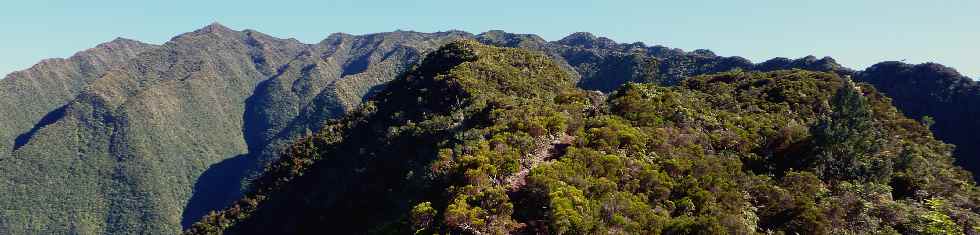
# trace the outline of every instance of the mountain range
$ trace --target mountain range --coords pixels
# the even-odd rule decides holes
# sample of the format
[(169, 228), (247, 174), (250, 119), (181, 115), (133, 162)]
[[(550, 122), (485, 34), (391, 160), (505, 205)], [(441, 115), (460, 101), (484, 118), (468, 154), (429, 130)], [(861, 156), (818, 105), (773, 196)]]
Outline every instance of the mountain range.
[(494, 47), (463, 39), (446, 45), (391, 82), (348, 116), (328, 123), (320, 132), (297, 141), (256, 180), (247, 194), (235, 204), (194, 224), (185, 234), (731, 234), (972, 234), (980, 231), (980, 192), (967, 172), (953, 165), (949, 146), (933, 138), (925, 123), (905, 117), (876, 89), (829, 72), (790, 70), (763, 72), (736, 70), (687, 78), (675, 86), (652, 83), (627, 83), (607, 96), (576, 87), (575, 76), (544, 54), (523, 49)]
[[(927, 122), (938, 139), (955, 145), (956, 162), (975, 173), (980, 169), (978, 142), (970, 135), (980, 128), (980, 89), (974, 81), (938, 64), (911, 65), (888, 61), (858, 72), (844, 67), (828, 57), (820, 59), (811, 56), (795, 59), (778, 58), (756, 64), (741, 57), (721, 57), (707, 50), (686, 51), (638, 43), (626, 44), (580, 32), (551, 43), (535, 35), (491, 31), (476, 35), (459, 31), (428, 33), (401, 31), (365, 35), (333, 34), (317, 44), (306, 44), (293, 39), (280, 39), (251, 30), (238, 31), (215, 24), (175, 37), (160, 46), (124, 39), (113, 40), (65, 59), (46, 60), (26, 70), (12, 73), (0, 82), (0, 180), (3, 184), (0, 199), (0, 234), (128, 234), (132, 233), (173, 234), (191, 226), (210, 211), (225, 208), (255, 189), (267, 165), (280, 163), (278, 155), (294, 150), (294, 142), (315, 133), (343, 132), (332, 127), (337, 120), (363, 109), (362, 103), (378, 95), (411, 99), (407, 94), (397, 95), (398, 91), (427, 88), (392, 80), (423, 65), (423, 59), (443, 46), (464, 39), (494, 46), (516, 48), (540, 54), (551, 60), (542, 66), (552, 66), (568, 74), (559, 76), (572, 87), (609, 94), (632, 82), (681, 87), (690, 77), (734, 71), (772, 72), (796, 69), (823, 73), (869, 83), (907, 116)], [(338, 166), (369, 164), (339, 160)], [(401, 104), (404, 112), (421, 107)]]

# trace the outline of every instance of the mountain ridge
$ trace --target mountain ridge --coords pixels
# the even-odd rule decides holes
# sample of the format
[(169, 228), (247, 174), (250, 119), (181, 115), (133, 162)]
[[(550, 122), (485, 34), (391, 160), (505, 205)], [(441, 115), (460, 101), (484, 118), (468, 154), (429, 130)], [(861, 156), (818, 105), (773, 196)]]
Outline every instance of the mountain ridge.
[[(118, 69), (104, 73), (67, 105), (67, 115), (40, 130), (10, 157), (5, 157), (2, 167), (9, 173), (2, 176), (14, 198), (2, 204), (4, 224), (23, 225), (22, 219), (48, 221), (44, 229), (98, 233), (136, 232), (169, 233), (180, 230), (181, 212), (197, 177), (209, 166), (222, 160), (250, 153), (242, 131), (246, 101), (260, 81), (280, 73), (293, 73), (300, 77), (318, 70), (303, 70), (308, 66), (294, 57), (305, 50), (310, 54), (324, 54), (336, 64), (313, 63), (311, 68), (323, 68), (322, 79), (303, 79), (314, 90), (330, 85), (330, 91), (317, 96), (325, 101), (312, 105), (292, 103), (320, 113), (306, 115), (322, 120), (343, 114), (313, 106), (351, 106), (343, 102), (360, 102), (348, 96), (367, 90), (349, 82), (386, 77), (366, 74), (393, 73), (403, 64), (404, 53), (388, 59), (379, 55), (395, 50), (412, 53), (400, 47), (391, 47), (387, 41), (401, 39), (387, 38), (347, 40), (387, 48), (379, 51), (348, 51), (349, 44), (318, 47), (274, 38), (256, 32), (234, 31), (215, 24), (200, 30), (184, 34)], [(54, 220), (40, 220), (44, 213), (30, 213), (18, 205), (69, 206), (72, 210), (62, 210), (66, 215)], [(371, 62), (363, 74), (354, 74), (341, 81), (339, 73), (330, 72), (346, 66), (349, 55)], [(88, 193), (65, 199), (53, 197), (58, 192), (42, 192), (49, 190), (69, 190)], [(34, 175), (31, 170), (42, 166), (60, 174), (55, 175)], [(32, 187), (33, 181), (58, 182), (59, 186)], [(94, 165), (93, 171), (74, 171), (72, 165)], [(66, 162), (58, 156), (83, 155), (83, 159)], [(202, 188), (238, 183), (240, 179), (232, 179)], [(86, 133), (79, 139), (61, 138), (73, 133)], [(24, 227), (9, 227), (11, 233), (25, 233)], [(233, 195), (241, 190), (233, 186), (223, 188)], [(101, 198), (114, 198), (101, 203), (83, 202)], [(249, 164), (243, 164), (237, 171), (249, 171)], [(85, 228), (72, 228), (72, 223), (90, 226)], [(291, 60), (298, 65), (281, 67)], [(262, 162), (255, 155), (248, 162)], [(322, 83), (332, 77), (337, 83)], [(263, 115), (290, 115), (271, 112)], [(40, 195), (34, 198), (19, 198), (28, 195)], [(266, 93), (254, 96), (278, 96)], [(202, 208), (216, 208), (212, 204)], [(273, 105), (278, 110), (286, 107)], [(273, 120), (283, 122), (290, 118)], [(301, 129), (292, 132), (306, 133)]]
[(951, 164), (950, 147), (934, 139), (925, 124), (905, 117), (871, 86), (855, 83), (834, 73), (788, 70), (769, 72), (734, 71), (688, 78), (680, 86), (628, 83), (607, 97), (575, 87), (573, 77), (543, 52), (490, 46), (463, 39), (444, 46), (398, 78), (351, 115), (327, 124), (323, 131), (299, 140), (259, 177), (248, 194), (226, 210), (208, 215), (184, 234), (406, 234), (662, 234), (746, 234), (763, 233), (854, 234), (872, 233), (953, 234), (979, 230), (977, 187), (965, 171)]
[(123, 38), (118, 38), (112, 41), (100, 44), (95, 47), (81, 51), (68, 58), (46, 59), (27, 69), (14, 72), (7, 75), (0, 82), (0, 110), (19, 110), (15, 112), (3, 112), (0, 116), (5, 121), (0, 124), (0, 139), (4, 140), (0, 145), (0, 152), (6, 153), (10, 152), (12, 144), (11, 137), (29, 130), (34, 123), (50, 111), (62, 106), (81, 92), (83, 87), (92, 82), (91, 77), (97, 76), (113, 67), (120, 66), (123, 62), (157, 46)]
[[(489, 31), (476, 35), (461, 31), (426, 33), (403, 31), (358, 35), (334, 33), (314, 45), (267, 35), (254, 30), (234, 30), (217, 23), (179, 35), (158, 46), (121, 38), (89, 50), (121, 53), (103, 69), (69, 77), (72, 84), (66, 92), (38, 107), (32, 107), (40, 96), (2, 97), (21, 93), (4, 91), (0, 96), (0, 105), (9, 100), (20, 100), (2, 108), (6, 110), (38, 110), (8, 128), (11, 122), (1, 121), (0, 168), (9, 173), (0, 177), (12, 199), (0, 203), (0, 231), (15, 233), (73, 231), (90, 234), (124, 232), (171, 233), (189, 225), (210, 210), (223, 208), (241, 195), (243, 179), (248, 179), (298, 138), (320, 130), (328, 122), (358, 108), (363, 101), (436, 49), (456, 39), (474, 39), (486, 44), (531, 49), (548, 55), (584, 88), (609, 93), (628, 82), (678, 84), (688, 77), (737, 69), (766, 71), (798, 68), (848, 75), (855, 73), (830, 58), (805, 57), (794, 60), (778, 58), (756, 64), (742, 57), (720, 57), (707, 50), (686, 51), (640, 43), (621, 43), (589, 34), (572, 34), (565, 43), (546, 41), (536, 35)], [(62, 213), (25, 212), (26, 203), (62, 209)], [(81, 193), (71, 200), (47, 196), (63, 193), (62, 188)], [(45, 224), (39, 228), (26, 228), (24, 218)], [(36, 176), (31, 173), (48, 171), (59, 174)], [(11, 90), (29, 86), (16, 83)], [(14, 83), (3, 79), (0, 86)], [(74, 165), (91, 167), (82, 170)], [(26, 195), (42, 195), (31, 199)]]

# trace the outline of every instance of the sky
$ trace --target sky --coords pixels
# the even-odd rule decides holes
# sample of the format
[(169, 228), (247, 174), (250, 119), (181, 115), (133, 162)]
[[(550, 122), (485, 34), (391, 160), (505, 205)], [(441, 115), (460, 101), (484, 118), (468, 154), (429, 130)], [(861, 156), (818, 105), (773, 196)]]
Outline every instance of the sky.
[(686, 50), (709, 49), (722, 56), (742, 56), (757, 63), (774, 57), (832, 56), (846, 66), (860, 70), (880, 61), (905, 60), (909, 63), (936, 62), (955, 68), (966, 76), (980, 78), (980, 44), (980, 0), (778, 0), (708, 1), (704, 0), (664, 1), (643, 0), (629, 1), (460, 0), (336, 1), (240, 0), (96, 1), (0, 0), (0, 75), (25, 69), (45, 58), (63, 58), (120, 36), (158, 45), (181, 33), (192, 31), (214, 22), (239, 30), (252, 29), (281, 38), (295, 38), (307, 43), (316, 43), (335, 32), (362, 34), (400, 30), (427, 32), (462, 30), (474, 33), (497, 29), (515, 33), (534, 33), (550, 41), (559, 39), (573, 32), (589, 32), (621, 42), (643, 42), (649, 45), (662, 45)]

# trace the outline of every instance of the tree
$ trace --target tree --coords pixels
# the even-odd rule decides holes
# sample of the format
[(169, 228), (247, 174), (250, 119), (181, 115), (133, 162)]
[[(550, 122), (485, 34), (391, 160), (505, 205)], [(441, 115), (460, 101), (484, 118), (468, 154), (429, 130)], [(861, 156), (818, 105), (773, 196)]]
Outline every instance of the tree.
[(875, 156), (882, 147), (881, 139), (882, 134), (874, 119), (870, 105), (866, 99), (852, 82), (848, 80), (836, 93), (831, 101), (832, 113), (827, 117), (822, 118), (811, 130), (813, 136), (814, 152), (811, 157), (811, 166), (820, 178), (827, 180), (871, 180), (881, 182), (886, 182), (891, 169), (890, 163)]
[(417, 205), (411, 210), (410, 219), (412, 223), (413, 227), (417, 231), (425, 230), (429, 228), (435, 220), (437, 212), (432, 206), (431, 202), (424, 202)]

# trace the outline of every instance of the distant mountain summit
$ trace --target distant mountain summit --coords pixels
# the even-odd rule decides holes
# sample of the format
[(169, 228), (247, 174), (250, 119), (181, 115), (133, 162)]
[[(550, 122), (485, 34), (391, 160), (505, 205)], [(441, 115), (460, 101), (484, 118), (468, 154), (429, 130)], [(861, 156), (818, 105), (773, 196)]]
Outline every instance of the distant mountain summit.
[[(44, 62), (34, 74), (60, 76), (13, 78), (0, 81), (10, 92), (2, 93), (4, 110), (23, 110), (26, 115), (2, 120), (4, 150), (0, 159), (0, 181), (4, 192), (0, 206), (0, 233), (18, 234), (79, 232), (83, 234), (122, 233), (172, 234), (181, 230), (181, 224), (196, 220), (210, 210), (223, 207), (240, 195), (243, 181), (279, 151), (278, 146), (319, 128), (325, 120), (342, 116), (376, 86), (392, 79), (424, 53), (457, 38), (456, 34), (400, 32), (358, 36), (338, 36), (318, 44), (304, 44), (294, 40), (279, 39), (250, 30), (235, 31), (216, 23), (198, 30), (177, 36), (160, 46), (144, 46), (138, 51), (121, 46), (143, 45), (130, 43), (96, 48), (95, 52), (116, 48), (112, 66), (93, 66), (72, 60), (52, 70)], [(97, 57), (82, 53), (78, 60)], [(0, 115), (23, 115), (19, 112), (4, 112)]]
[(563, 45), (576, 47), (580, 47), (594, 49), (601, 49), (614, 47), (619, 45), (614, 41), (604, 37), (597, 37), (590, 33), (586, 32), (577, 32), (563, 38), (556, 42)]
[(299, 140), (258, 178), (247, 195), (226, 210), (208, 215), (184, 234), (493, 234), (742, 234), (767, 233), (836, 234), (898, 233), (915, 234), (956, 234), (976, 231), (980, 223), (978, 189), (965, 171), (951, 164), (950, 149), (933, 138), (924, 124), (904, 117), (879, 92), (831, 73), (791, 70), (768, 72), (735, 71), (691, 77), (677, 86), (629, 83), (607, 96), (575, 87), (574, 76), (545, 54), (522, 49), (489, 46), (463, 39), (444, 46), (389, 84), (350, 115), (327, 124), (323, 131)]
[[(40, 234), (61, 233), (100, 234), (134, 233), (175, 234), (213, 210), (222, 209), (238, 199), (267, 163), (273, 162), (297, 140), (312, 133), (324, 132), (324, 126), (362, 107), (362, 103), (383, 91), (395, 89), (390, 82), (421, 63), (425, 56), (458, 39), (471, 39), (487, 45), (525, 49), (546, 55), (576, 87), (610, 94), (629, 82), (677, 85), (694, 76), (730, 71), (768, 71), (797, 69), (835, 73), (877, 85), (891, 77), (911, 77), (926, 80), (936, 77), (958, 78), (940, 70), (913, 70), (918, 72), (884, 72), (910, 69), (870, 69), (859, 73), (839, 65), (831, 58), (806, 57), (794, 60), (779, 58), (757, 64), (740, 57), (721, 57), (707, 50), (686, 51), (662, 46), (648, 46), (642, 43), (620, 43), (587, 33), (577, 33), (551, 43), (536, 35), (490, 31), (476, 35), (460, 31), (429, 33), (402, 31), (362, 35), (336, 33), (315, 44), (306, 44), (293, 39), (281, 39), (252, 30), (233, 30), (217, 23), (177, 36), (159, 46), (120, 38), (67, 58), (45, 60), (30, 68), (9, 74), (0, 83), (0, 126), (0, 189), (0, 234)], [(919, 93), (904, 88), (912, 85), (894, 81), (894, 88), (878, 88), (893, 98), (897, 107), (912, 117), (933, 116), (937, 138), (954, 143), (972, 143), (961, 132), (949, 131), (958, 125), (972, 128), (980, 125), (961, 117), (974, 107), (967, 97), (977, 94), (964, 82), (954, 82), (956, 88), (947, 93), (944, 86), (921, 86), (930, 90)], [(956, 157), (973, 156), (976, 150), (958, 148)], [(916, 100), (948, 105), (917, 108)]]

